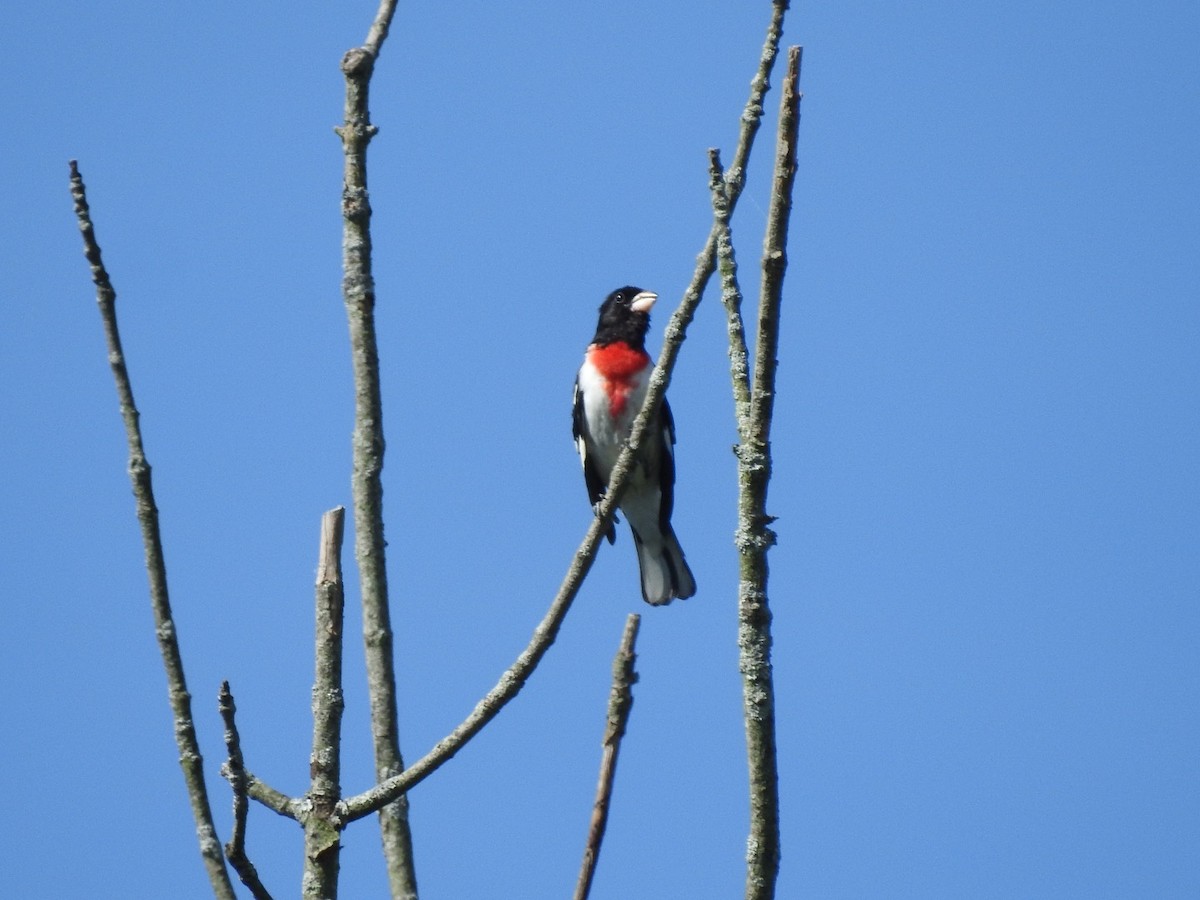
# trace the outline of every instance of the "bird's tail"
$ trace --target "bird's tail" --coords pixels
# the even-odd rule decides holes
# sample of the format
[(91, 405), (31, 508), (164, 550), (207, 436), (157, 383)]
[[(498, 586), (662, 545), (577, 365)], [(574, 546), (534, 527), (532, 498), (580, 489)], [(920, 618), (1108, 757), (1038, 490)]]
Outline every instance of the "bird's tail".
[(696, 584), (681, 547), (672, 529), (668, 526), (657, 540), (643, 540), (637, 531), (633, 532), (640, 570), (642, 591), (645, 601), (652, 605), (665, 605), (675, 598), (684, 599), (692, 597), (696, 591)]

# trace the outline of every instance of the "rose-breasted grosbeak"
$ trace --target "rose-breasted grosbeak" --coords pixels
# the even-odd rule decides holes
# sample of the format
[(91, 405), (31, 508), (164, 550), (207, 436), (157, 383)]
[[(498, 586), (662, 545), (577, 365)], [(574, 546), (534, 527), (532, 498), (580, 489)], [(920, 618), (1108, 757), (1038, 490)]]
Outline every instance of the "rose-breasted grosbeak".
[[(658, 295), (628, 285), (611, 293), (601, 306), (598, 326), (575, 382), (573, 432), (582, 461), (588, 494), (594, 506), (603, 498), (612, 471), (644, 401), (653, 364), (644, 346), (650, 311)], [(674, 428), (669, 405), (663, 400), (656, 421), (650, 423), (620, 507), (630, 525), (638, 557), (643, 597), (648, 604), (663, 605), (675, 598), (685, 599), (695, 595), (696, 584), (670, 523), (675, 473), (673, 456)], [(610, 527), (607, 537), (611, 544), (615, 539), (615, 529)]]

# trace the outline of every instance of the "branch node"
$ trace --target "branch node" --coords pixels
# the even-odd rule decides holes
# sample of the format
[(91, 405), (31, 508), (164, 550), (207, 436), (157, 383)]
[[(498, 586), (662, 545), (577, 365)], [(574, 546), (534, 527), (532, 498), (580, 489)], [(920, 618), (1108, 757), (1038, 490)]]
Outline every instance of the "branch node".
[(375, 56), (364, 47), (355, 47), (346, 52), (341, 63), (341, 70), (349, 78), (366, 80), (372, 75), (375, 61)]

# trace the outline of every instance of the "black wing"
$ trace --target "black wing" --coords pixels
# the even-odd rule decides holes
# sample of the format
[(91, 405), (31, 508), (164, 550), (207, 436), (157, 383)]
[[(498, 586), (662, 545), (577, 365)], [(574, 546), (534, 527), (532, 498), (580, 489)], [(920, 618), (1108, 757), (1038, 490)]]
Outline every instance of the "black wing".
[(674, 448), (675, 440), (675, 431), (673, 419), (669, 404), (664, 397), (661, 407), (661, 439), (659, 473), (660, 501), (659, 522), (664, 534), (670, 534), (670, 522), (673, 511), (673, 490), (675, 482)]
[[(590, 502), (594, 510), (602, 499), (607, 485), (601, 478), (594, 465), (589, 462), (587, 450), (588, 433), (582, 393), (576, 380), (574, 391), (572, 420), (573, 426), (573, 436), (580, 456)], [(606, 536), (610, 544), (615, 543), (615, 527), (611, 524)], [(614, 517), (614, 523), (618, 520)]]

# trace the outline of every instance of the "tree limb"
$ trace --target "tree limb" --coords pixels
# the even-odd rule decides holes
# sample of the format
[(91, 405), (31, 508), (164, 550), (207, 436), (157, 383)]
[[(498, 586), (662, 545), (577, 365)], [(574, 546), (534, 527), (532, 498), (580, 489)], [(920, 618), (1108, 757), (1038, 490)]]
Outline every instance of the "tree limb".
[[(771, 618), (767, 590), (769, 571), (766, 554), (775, 541), (765, 505), (772, 471), (770, 433), (773, 411), (783, 276), (786, 269), (786, 244), (795, 172), (800, 93), (798, 88), (801, 54), (799, 46), (789, 49), (787, 74), (782, 93), (775, 167), (762, 263), (762, 279), (752, 393), (748, 417), (738, 424), (743, 438), (738, 448), (739, 472), (739, 523), (736, 537), (741, 573), (739, 588), (739, 667), (742, 673), (750, 790), (750, 833), (748, 838), (746, 900), (773, 900), (780, 859), (778, 778), (774, 693), (771, 660)], [(745, 390), (734, 373), (735, 395)]]
[[(388, 598), (381, 476), (385, 451), (377, 342), (374, 318), (376, 296), (372, 272), (370, 216), (366, 161), (367, 146), (378, 129), (369, 121), (369, 86), (374, 65), (391, 25), (396, 5), (395, 0), (382, 0), (364, 45), (346, 52), (341, 66), (345, 79), (344, 123), (336, 129), (344, 150), (343, 219), (343, 294), (348, 316), (355, 389), (355, 419), (352, 486), (356, 554), (362, 592), (363, 629), (376, 777), (381, 782), (404, 770), (399, 740), (393, 639)], [(400, 794), (379, 811), (382, 842), (392, 896), (398, 900), (416, 900), (417, 890), (407, 798)]]
[(106, 338), (109, 362), (113, 373), (129, 449), (129, 470), (143, 542), (156, 635), (168, 682), (168, 690), (181, 766), (196, 826), (200, 849), (214, 894), (220, 900), (232, 900), (235, 896), (214, 825), (203, 772), (203, 761), (195, 731), (183, 665), (169, 599), (164, 555), (151, 477), (151, 468), (145, 455), (137, 410), (121, 344), (115, 308), (116, 294), (104, 265), (92, 222), (84, 184), (75, 160), (70, 160), (70, 181), (75, 213), (83, 239), (85, 256), (90, 266)]

